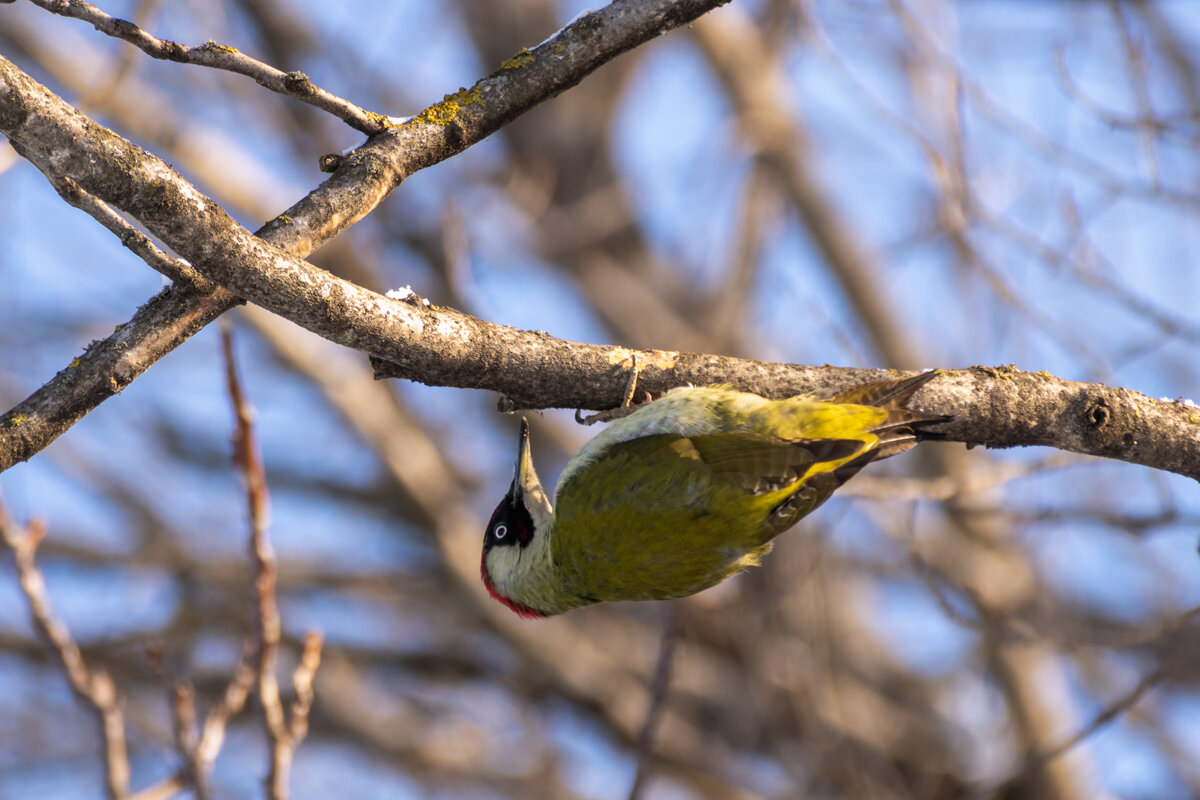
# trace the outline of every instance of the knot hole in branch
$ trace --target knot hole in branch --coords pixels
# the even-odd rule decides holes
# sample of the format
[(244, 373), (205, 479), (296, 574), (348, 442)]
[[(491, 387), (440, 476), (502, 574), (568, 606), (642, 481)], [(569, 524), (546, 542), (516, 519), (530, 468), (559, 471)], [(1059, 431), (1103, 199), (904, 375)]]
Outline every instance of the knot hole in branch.
[(1105, 400), (1101, 399), (1089, 405), (1086, 414), (1086, 418), (1091, 426), (1098, 429), (1104, 427), (1110, 420), (1112, 412)]

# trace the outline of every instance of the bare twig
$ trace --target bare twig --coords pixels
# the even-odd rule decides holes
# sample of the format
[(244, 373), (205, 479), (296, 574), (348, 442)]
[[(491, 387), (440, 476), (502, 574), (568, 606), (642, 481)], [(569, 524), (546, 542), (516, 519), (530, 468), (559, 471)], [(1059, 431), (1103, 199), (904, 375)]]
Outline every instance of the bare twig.
[(190, 787), (198, 800), (208, 797), (208, 779), (223, 743), (227, 722), (239, 713), (244, 706), (256, 675), (254, 648), (247, 646), (225, 690), (221, 703), (209, 710), (200, 737), (195, 738), (194, 700), (181, 692), (182, 680), (172, 686), (172, 698), (176, 720), (176, 732), (177, 746), (185, 763), (182, 769), (154, 785), (129, 796), (128, 800), (165, 800)]
[[(199, 799), (206, 796), (205, 783), (222, 744), (226, 722), (243, 708), (254, 674), (249, 653), (244, 655), (227, 688), (222, 703), (207, 714), (202, 737), (198, 735), (194, 692), (190, 683), (184, 680), (174, 681), (171, 686), (171, 699), (177, 748), (185, 765), (175, 774), (137, 792), (129, 792), (131, 774), (126, 747), (123, 712), (114, 684), (105, 670), (88, 668), (78, 647), (64, 623), (53, 616), (43, 577), (35, 561), (36, 550), (45, 534), (44, 526), (34, 521), (23, 532), (14, 524), (0, 503), (0, 540), (13, 554), (21, 589), (27, 600), (34, 628), (56, 655), (76, 696), (96, 713), (103, 737), (107, 796), (113, 800), (166, 800), (191, 787)], [(161, 655), (153, 650), (149, 654), (152, 665), (162, 674)]]
[(1128, 692), (1108, 705), (1077, 731), (1054, 746), (1031, 753), (1014, 773), (1006, 779), (1002, 786), (987, 789), (979, 793), (978, 797), (999, 797), (1005, 795), (1004, 787), (1016, 785), (1045, 765), (1068, 752), (1137, 704), (1146, 694), (1166, 677), (1172, 665), (1171, 658), (1164, 658), (1157, 667), (1146, 675)]
[(35, 560), (36, 549), (45, 536), (46, 530), (42, 523), (33, 521), (22, 531), (9, 517), (0, 503), (0, 540), (12, 552), (20, 586), (28, 604), (32, 625), (57, 658), (76, 697), (94, 712), (101, 729), (104, 745), (104, 763), (107, 796), (113, 800), (122, 800), (129, 795), (130, 767), (127, 754), (123, 714), (114, 683), (103, 668), (90, 669), (65, 624), (53, 615), (43, 576)]
[(293, 688), (295, 696), (291, 709), (292, 715), (289, 726), (289, 734), (294, 746), (304, 739), (308, 729), (308, 717), (314, 699), (313, 682), (320, 663), (323, 640), (321, 635), (313, 630), (306, 634), (299, 663), (293, 673)]
[(160, 249), (144, 234), (137, 230), (107, 204), (84, 190), (74, 181), (66, 177), (51, 175), (50, 179), (58, 193), (66, 202), (90, 215), (116, 236), (124, 246), (144, 260), (146, 264), (177, 284), (211, 292), (216, 287), (182, 259), (174, 258)]
[(300, 100), (338, 117), (352, 127), (368, 135), (378, 134), (390, 124), (385, 116), (369, 112), (350, 102), (317, 86), (302, 72), (287, 73), (232, 48), (209, 41), (195, 48), (155, 37), (132, 22), (112, 16), (82, 0), (30, 0), (37, 5), (53, 13), (82, 20), (89, 23), (102, 32), (135, 45), (153, 58), (220, 69), (250, 77), (263, 87), (280, 94)]
[(1110, 0), (1110, 11), (1120, 35), (1125, 53), (1132, 92), (1138, 107), (1139, 127), (1139, 139), (1151, 179), (1156, 187), (1162, 185), (1162, 175), (1156, 133), (1158, 122), (1148, 82), (1147, 67), (1143, 44), (1134, 35), (1120, 3), (1115, 0)]
[[(199, 766), (196, 760), (196, 752), (199, 740), (194, 687), (190, 681), (181, 678), (171, 682), (170, 691), (170, 698), (174, 723), (173, 730), (176, 748), (184, 762), (183, 777), (188, 785), (199, 787), (202, 782)], [(196, 793), (199, 797), (204, 795), (198, 788)]]
[(295, 750), (306, 734), (308, 715), (313, 699), (312, 683), (320, 660), (322, 640), (319, 634), (310, 632), (306, 637), (299, 664), (293, 675), (295, 697), (290, 724), (282, 702), (276, 674), (281, 628), (281, 623), (276, 596), (276, 560), (269, 537), (269, 500), (265, 474), (253, 424), (253, 412), (244, 395), (237, 373), (230, 324), (222, 324), (221, 329), (228, 390), (235, 414), (234, 461), (245, 482), (251, 530), (249, 551), (255, 574), (255, 590), (257, 655), (255, 659), (259, 697), (264, 713), (264, 724), (270, 743), (271, 755), (267, 781), (267, 793), (271, 800), (285, 800), (289, 796), (288, 777)]
[[(141, 62), (141, 56), (135, 49), (124, 48), (115, 56), (111, 67), (101, 81), (96, 82), (88, 91), (81, 95), (79, 105), (82, 110), (106, 106), (127, 79), (136, 72), (137, 67)], [(128, 21), (141, 28), (147, 27), (147, 22), (155, 17), (159, 12), (162, 0), (135, 0), (128, 12)]]
[(640, 800), (651, 775), (655, 738), (670, 685), (675, 646), (679, 636), (680, 624), (677, 611), (671, 602), (664, 605), (664, 614), (660, 648), (650, 688), (650, 704), (647, 710), (645, 720), (638, 737), (636, 750), (637, 760), (635, 776), (628, 795), (628, 800)]
[(127, 796), (129, 800), (169, 800), (189, 787), (185, 773), (181, 771), (162, 780), (151, 786)]
[(196, 759), (198, 767), (204, 775), (211, 771), (212, 766), (223, 743), (227, 722), (238, 714), (244, 706), (254, 682), (255, 674), (255, 648), (247, 643), (237, 667), (227, 687), (219, 705), (210, 710), (205, 720), (203, 731), (196, 749)]
[(1067, 197), (1064, 201), (1064, 215), (1074, 234), (1072, 238), (1083, 252), (1075, 257), (1057, 251), (1008, 218), (980, 209), (976, 223), (1004, 237), (1015, 246), (1027, 252), (1055, 269), (1069, 271), (1072, 276), (1103, 293), (1133, 314), (1158, 328), (1164, 335), (1155, 338), (1181, 337), (1193, 342), (1200, 340), (1200, 327), (1183, 317), (1161, 307), (1132, 289), (1121, 284), (1117, 270), (1106, 261), (1089, 239), (1073, 198)]
[(168, 700), (172, 711), (175, 745), (183, 764), (178, 772), (155, 785), (138, 793), (139, 800), (154, 797), (169, 797), (179, 790), (191, 788), (197, 800), (208, 798), (208, 778), (220, 747), (226, 721), (243, 707), (254, 676), (253, 664), (253, 651), (249, 646), (245, 648), (239, 664), (232, 675), (221, 703), (210, 710), (206, 718), (203, 738), (198, 727), (194, 686), (186, 679), (169, 677), (164, 666), (162, 648), (156, 645), (147, 649), (147, 657), (152, 669), (168, 686)]
[[(1200, 194), (1156, 184), (1150, 181), (1126, 179), (1109, 165), (1077, 150), (1052, 137), (1012, 112), (977, 80), (972, 79), (972, 71), (964, 68), (951, 50), (925, 27), (917, 24), (906, 24), (907, 29), (916, 33), (929, 54), (947, 62), (956, 72), (966, 99), (971, 100), (975, 111), (1020, 142), (1032, 153), (1048, 162), (1077, 172), (1107, 192), (1160, 201), (1193, 211), (1200, 203)], [(903, 0), (891, 0), (892, 6), (910, 20), (919, 19), (919, 15)]]

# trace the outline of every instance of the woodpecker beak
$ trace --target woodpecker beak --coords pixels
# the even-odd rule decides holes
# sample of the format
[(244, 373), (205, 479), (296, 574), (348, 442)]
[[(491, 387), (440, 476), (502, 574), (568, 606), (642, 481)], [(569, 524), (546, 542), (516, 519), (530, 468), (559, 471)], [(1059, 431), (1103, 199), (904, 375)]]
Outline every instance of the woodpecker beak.
[(518, 453), (514, 467), (513, 491), (515, 499), (521, 500), (525, 492), (528, 476), (533, 475), (534, 481), (538, 480), (533, 465), (529, 437), (529, 427), (526, 419), (522, 417), (520, 427)]
[(529, 436), (529, 427), (526, 419), (521, 418), (519, 446), (514, 471), (514, 479), (510, 492), (513, 496), (514, 502), (521, 504), (528, 510), (536, 526), (540, 526), (552, 516), (552, 508), (535, 470), (532, 459)]

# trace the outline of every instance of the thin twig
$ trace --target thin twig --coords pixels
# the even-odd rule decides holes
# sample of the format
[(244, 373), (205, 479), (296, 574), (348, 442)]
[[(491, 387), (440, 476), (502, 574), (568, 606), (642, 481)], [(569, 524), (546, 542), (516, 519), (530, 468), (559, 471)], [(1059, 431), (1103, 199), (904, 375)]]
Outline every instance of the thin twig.
[(1076, 732), (1054, 746), (1030, 753), (1015, 773), (1005, 780), (1001, 786), (985, 789), (976, 795), (981, 798), (1000, 797), (1005, 795), (1005, 787), (1015, 786), (1039, 769), (1068, 752), (1138, 703), (1146, 693), (1163, 680), (1169, 671), (1171, 659), (1166, 658), (1127, 693), (1106, 707)]
[(175, 745), (184, 765), (174, 774), (131, 796), (128, 800), (162, 800), (190, 788), (196, 800), (205, 800), (209, 795), (208, 779), (222, 745), (228, 720), (240, 712), (254, 683), (256, 650), (248, 641), (219, 704), (208, 710), (202, 730), (198, 724), (194, 689), (190, 681), (183, 679), (171, 679), (164, 668), (162, 649), (156, 646), (147, 649), (147, 657), (152, 670), (169, 685), (168, 698), (172, 710)]
[(88, 22), (101, 32), (135, 45), (153, 58), (225, 70), (249, 77), (263, 87), (280, 94), (300, 100), (337, 117), (352, 127), (368, 135), (380, 133), (390, 125), (386, 117), (369, 112), (354, 104), (317, 86), (302, 72), (285, 72), (245, 54), (232, 47), (217, 44), (211, 40), (197, 47), (191, 47), (172, 41), (157, 38), (130, 21), (115, 17), (82, 0), (30, 0), (35, 4), (50, 12)]
[(0, 503), (0, 540), (12, 552), (20, 586), (28, 604), (33, 627), (57, 657), (76, 697), (93, 710), (100, 725), (104, 743), (104, 763), (107, 795), (114, 800), (122, 800), (129, 795), (130, 767), (127, 754), (123, 714), (114, 683), (103, 668), (89, 669), (67, 626), (53, 615), (43, 576), (35, 560), (36, 549), (45, 536), (45, 525), (33, 520), (24, 531), (14, 523)]
[(210, 772), (223, 743), (227, 722), (239, 713), (245, 704), (256, 677), (255, 662), (255, 647), (248, 642), (239, 663), (227, 687), (220, 704), (212, 709), (206, 717), (202, 733), (196, 751), (196, 759), (199, 769), (205, 775)]
[(290, 735), (294, 743), (298, 743), (305, 737), (308, 727), (308, 717), (314, 699), (313, 682), (320, 663), (323, 640), (321, 635), (313, 630), (306, 634), (299, 663), (293, 673), (293, 686), (295, 697), (292, 706), (292, 716), (289, 728)]
[(123, 245), (141, 258), (149, 266), (179, 285), (191, 286), (204, 291), (212, 291), (215, 287), (185, 260), (173, 257), (156, 246), (147, 236), (136, 229), (109, 205), (81, 188), (75, 181), (63, 176), (53, 175), (51, 181), (58, 194), (68, 203), (90, 215), (117, 237)]
[(861, 474), (839, 491), (842, 497), (850, 496), (899, 501), (924, 500), (948, 500), (995, 489), (1026, 478), (1044, 475), (1049, 472), (1092, 463), (1069, 453), (1055, 452), (1042, 459), (1026, 463), (996, 462), (977, 467), (966, 473), (945, 475), (934, 478), (885, 477)]
[(674, 605), (667, 602), (664, 606), (664, 615), (660, 649), (651, 684), (650, 704), (637, 743), (637, 765), (633, 783), (628, 794), (628, 800), (640, 800), (652, 772), (652, 762), (655, 738), (670, 684), (675, 647), (679, 634), (680, 623)]
[[(198, 788), (202, 781), (196, 755), (199, 738), (194, 688), (190, 681), (182, 678), (171, 682), (170, 693), (173, 721), (173, 730), (176, 748), (184, 762), (183, 776), (187, 784)], [(197, 790), (196, 795), (201, 796), (201, 792)]]
[(1139, 125), (1139, 138), (1151, 179), (1156, 187), (1162, 186), (1162, 174), (1156, 136), (1157, 118), (1148, 82), (1146, 59), (1142, 44), (1133, 34), (1120, 3), (1115, 0), (1110, 0), (1110, 11), (1120, 35), (1128, 67), (1127, 72), (1130, 79), (1132, 93), (1138, 107)]
[(285, 800), (289, 796), (288, 777), (295, 750), (306, 734), (308, 717), (313, 698), (312, 684), (320, 659), (322, 640), (319, 634), (310, 632), (306, 637), (300, 661), (293, 675), (293, 684), (296, 695), (290, 724), (281, 699), (276, 673), (281, 629), (276, 593), (277, 571), (275, 556), (269, 537), (269, 499), (264, 467), (253, 424), (253, 412), (244, 395), (237, 372), (230, 323), (221, 324), (222, 345), (229, 396), (235, 413), (234, 462), (245, 482), (251, 530), (249, 551), (255, 574), (256, 637), (257, 643), (255, 662), (259, 696), (264, 712), (264, 726), (270, 741), (271, 753), (267, 782), (267, 795), (272, 800)]
[(168, 800), (188, 788), (187, 777), (185, 772), (181, 770), (175, 774), (168, 777), (151, 786), (127, 796), (127, 800)]
[[(45, 527), (36, 521), (22, 531), (10, 520), (0, 502), (0, 541), (12, 551), (21, 589), (27, 600), (34, 628), (57, 656), (74, 693), (96, 713), (103, 737), (106, 793), (113, 800), (166, 800), (189, 788), (193, 789), (197, 798), (206, 797), (205, 783), (222, 743), (226, 722), (243, 707), (254, 676), (251, 655), (245, 654), (226, 691), (222, 704), (210, 711), (205, 722), (203, 736), (198, 736), (194, 692), (189, 682), (181, 680), (173, 682), (171, 693), (176, 743), (185, 765), (175, 774), (132, 794), (129, 789), (131, 773), (127, 752), (123, 714), (115, 686), (103, 668), (89, 669), (65, 624), (53, 616), (44, 580), (35, 558), (37, 548), (45, 535)], [(161, 673), (161, 654), (152, 650), (149, 654), (151, 665)]]

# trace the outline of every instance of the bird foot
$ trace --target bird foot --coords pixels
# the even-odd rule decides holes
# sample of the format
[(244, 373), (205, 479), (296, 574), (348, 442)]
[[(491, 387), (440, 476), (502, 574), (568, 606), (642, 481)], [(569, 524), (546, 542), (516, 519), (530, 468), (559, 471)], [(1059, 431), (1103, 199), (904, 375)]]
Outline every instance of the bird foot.
[(627, 382), (622, 402), (618, 407), (583, 416), (580, 409), (576, 409), (575, 418), (577, 423), (590, 426), (598, 422), (607, 422), (622, 418), (628, 415), (653, 399), (649, 392), (644, 392), (644, 399), (635, 405), (633, 401), (636, 391), (636, 386), (640, 371), (637, 361), (636, 354), (631, 354), (631, 373)]

